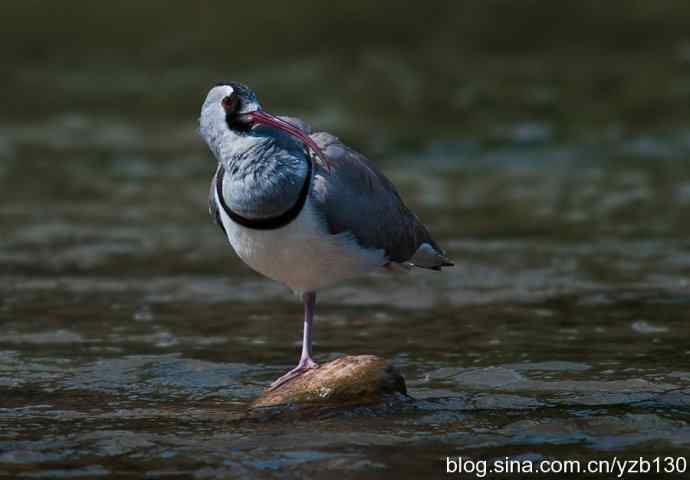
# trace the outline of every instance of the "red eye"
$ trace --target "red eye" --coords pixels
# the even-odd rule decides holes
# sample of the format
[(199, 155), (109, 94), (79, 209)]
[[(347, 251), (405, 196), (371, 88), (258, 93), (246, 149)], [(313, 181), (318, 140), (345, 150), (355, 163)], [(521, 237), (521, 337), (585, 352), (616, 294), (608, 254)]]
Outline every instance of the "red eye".
[(236, 101), (236, 96), (234, 95), (230, 95), (223, 98), (222, 103), (223, 107), (227, 110), (231, 110), (235, 107)]

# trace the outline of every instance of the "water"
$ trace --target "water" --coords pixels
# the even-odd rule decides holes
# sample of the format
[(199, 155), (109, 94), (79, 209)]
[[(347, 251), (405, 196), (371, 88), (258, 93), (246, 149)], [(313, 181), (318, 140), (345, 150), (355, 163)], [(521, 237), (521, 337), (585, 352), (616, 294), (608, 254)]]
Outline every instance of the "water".
[[(448, 5), (426, 11), (423, 23), (409, 11), (382, 25), (381, 11), (362, 5), (362, 14), (342, 6), (327, 14), (298, 1), (288, 25), (282, 11), (267, 9), (261, 22), (274, 37), (253, 36), (251, 7), (166, 8), (166, 22), (157, 23), (161, 8), (99, 10), (79, 1), (76, 11), (37, 11), (34, 4), (9, 5), (3, 19), (3, 105), (0, 126), (0, 475), (40, 478), (123, 476), (222, 478), (357, 478), (441, 476), (447, 455), (484, 459), (602, 459), (686, 455), (690, 441), (690, 242), (690, 124), (690, 77), (685, 4), (582, 7), (593, 23), (586, 41), (575, 19), (545, 39), (524, 31), (509, 3)], [(319, 295), (315, 336), (316, 359), (324, 362), (344, 354), (373, 353), (391, 359), (405, 376), (413, 401), (348, 410), (248, 415), (247, 406), (270, 381), (296, 363), (301, 333), (301, 304), (284, 288), (253, 273), (236, 258), (206, 213), (206, 193), (215, 165), (195, 132), (198, 109), (208, 86), (220, 78), (240, 79), (255, 87), (268, 112), (298, 114), (366, 152), (394, 180), (406, 200), (458, 265), (441, 273), (417, 272), (400, 277), (373, 276), (348, 282)], [(525, 9), (554, 19), (563, 12), (533, 3)], [(360, 23), (361, 36), (347, 36), (343, 18)], [(122, 37), (104, 27), (114, 24), (132, 30)], [(641, 34), (650, 31), (665, 33), (640, 43)], [(42, 31), (28, 36), (27, 25)]]

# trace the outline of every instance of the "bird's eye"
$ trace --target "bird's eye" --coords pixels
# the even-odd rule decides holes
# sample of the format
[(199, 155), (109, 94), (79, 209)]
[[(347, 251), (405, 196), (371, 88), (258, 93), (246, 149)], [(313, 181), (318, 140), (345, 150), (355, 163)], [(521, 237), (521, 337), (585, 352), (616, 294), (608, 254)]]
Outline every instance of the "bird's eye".
[(237, 96), (233, 94), (232, 94), (223, 98), (222, 103), (222, 105), (226, 111), (233, 111), (237, 105)]

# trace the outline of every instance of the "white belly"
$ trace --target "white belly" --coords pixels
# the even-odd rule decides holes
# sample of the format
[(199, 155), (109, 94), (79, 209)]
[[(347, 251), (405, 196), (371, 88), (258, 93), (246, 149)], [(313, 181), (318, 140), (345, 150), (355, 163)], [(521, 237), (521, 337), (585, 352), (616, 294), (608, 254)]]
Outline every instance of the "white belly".
[(230, 243), (240, 258), (254, 270), (268, 277), (281, 282), (297, 292), (313, 291), (330, 286), (344, 279), (370, 272), (386, 263), (383, 251), (362, 248), (347, 234), (330, 235), (319, 220), (308, 197), (304, 207), (296, 219), (284, 227), (271, 230), (259, 230), (247, 228), (236, 223), (220, 207), (220, 216)]

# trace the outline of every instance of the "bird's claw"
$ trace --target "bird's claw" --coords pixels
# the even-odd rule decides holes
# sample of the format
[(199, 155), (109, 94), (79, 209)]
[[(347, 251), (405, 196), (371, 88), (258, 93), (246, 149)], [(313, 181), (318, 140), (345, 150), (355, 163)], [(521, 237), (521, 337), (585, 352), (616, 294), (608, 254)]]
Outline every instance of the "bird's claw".
[(298, 377), (304, 373), (309, 370), (315, 369), (319, 367), (317, 363), (310, 359), (304, 360), (306, 361), (301, 361), (299, 365), (274, 381), (268, 388), (267, 391), (271, 391), (288, 382), (293, 379)]

